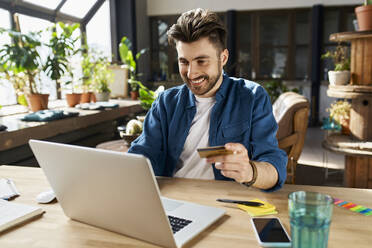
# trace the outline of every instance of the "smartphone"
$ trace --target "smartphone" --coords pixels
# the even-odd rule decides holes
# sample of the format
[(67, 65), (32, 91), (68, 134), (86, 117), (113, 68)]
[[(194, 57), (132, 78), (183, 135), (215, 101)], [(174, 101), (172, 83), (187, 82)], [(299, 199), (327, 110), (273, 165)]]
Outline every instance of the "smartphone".
[(199, 153), (200, 158), (209, 158), (207, 157), (222, 155), (233, 154), (233, 152), (229, 150), (225, 150), (227, 149), (223, 146), (212, 146), (214, 147), (197, 148), (197, 152)]
[(254, 228), (256, 237), (259, 243), (263, 247), (291, 247), (291, 241), (289, 236), (285, 229), (278, 218), (252, 218), (251, 221)]

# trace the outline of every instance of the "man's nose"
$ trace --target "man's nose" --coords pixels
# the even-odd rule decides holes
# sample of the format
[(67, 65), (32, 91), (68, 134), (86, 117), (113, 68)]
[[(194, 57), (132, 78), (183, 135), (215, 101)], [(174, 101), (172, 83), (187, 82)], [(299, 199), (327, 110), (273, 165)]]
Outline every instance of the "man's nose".
[(190, 63), (188, 67), (187, 75), (189, 79), (190, 78), (193, 79), (197, 74), (198, 72), (196, 66), (191, 63)]

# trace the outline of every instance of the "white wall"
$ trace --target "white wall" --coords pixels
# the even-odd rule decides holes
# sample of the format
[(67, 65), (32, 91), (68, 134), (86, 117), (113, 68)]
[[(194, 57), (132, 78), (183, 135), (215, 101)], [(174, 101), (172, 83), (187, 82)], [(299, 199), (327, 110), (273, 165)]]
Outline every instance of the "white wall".
[(187, 10), (194, 9), (199, 7), (208, 9), (212, 11), (221, 12), (233, 9), (238, 10), (256, 10), (269, 9), (292, 8), (297, 8), (310, 7), (316, 4), (321, 4), (325, 6), (350, 5), (361, 5), (363, 1), (361, 0), (147, 0), (147, 14), (150, 16), (179, 14)]

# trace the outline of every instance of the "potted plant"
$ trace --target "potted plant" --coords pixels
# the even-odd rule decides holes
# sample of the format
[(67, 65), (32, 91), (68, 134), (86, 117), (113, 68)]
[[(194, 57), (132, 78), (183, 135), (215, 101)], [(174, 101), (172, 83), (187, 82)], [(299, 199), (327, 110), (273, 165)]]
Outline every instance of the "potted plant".
[(139, 87), (138, 83), (140, 82), (132, 78), (131, 78), (129, 79), (128, 80), (128, 81), (130, 85), (130, 96), (132, 100), (137, 100), (139, 96), (139, 90), (138, 92)]
[(40, 56), (37, 49), (41, 46), (41, 42), (39, 40), (39, 32), (31, 32), (27, 34), (23, 34), (17, 31), (11, 30), (7, 30), (0, 28), (0, 33), (7, 33), (12, 41), (8, 44), (5, 44), (0, 50), (0, 58), (2, 70), (7, 72), (9, 77), (18, 88), (15, 90), (22, 91), (27, 101), (28, 107), (29, 105), (32, 111), (36, 111), (48, 108), (48, 100), (49, 94), (42, 94), (40, 84), (37, 83), (37, 77), (39, 74), (41, 67), (41, 63)]
[(119, 51), (120, 57), (122, 62), (128, 66), (129, 70), (129, 74), (130, 74), (128, 82), (130, 83), (131, 89), (131, 98), (135, 100), (138, 98), (138, 83), (140, 83), (141, 82), (137, 80), (137, 76), (141, 75), (136, 73), (137, 67), (137, 62), (141, 55), (145, 53), (148, 49), (143, 49), (139, 52), (138, 52), (134, 58), (133, 53), (131, 49), (132, 45), (129, 39), (125, 36), (121, 39), (121, 41), (119, 45)]
[(329, 81), (331, 85), (344, 85), (349, 83), (350, 79), (350, 60), (347, 55), (347, 49), (346, 47), (339, 44), (336, 48), (336, 50), (334, 51), (328, 51), (327, 53), (323, 54), (321, 58), (323, 59), (327, 59), (329, 58), (333, 60), (335, 68), (332, 70), (328, 71), (328, 75)]
[(363, 31), (372, 30), (372, 0), (364, 0), (364, 5), (356, 7), (355, 10), (355, 11), (357, 18), (358, 23), (359, 31)]
[[(59, 22), (51, 28), (48, 28), (52, 30), (51, 37), (47, 45), (51, 50), (51, 54), (47, 58), (46, 62), (43, 68), (45, 72), (51, 79), (56, 81), (56, 83), (61, 85), (61, 78), (68, 76), (71, 80), (67, 81), (66, 84), (71, 84), (72, 92), (71, 94), (66, 94), (66, 99), (69, 107), (73, 107), (79, 103), (81, 94), (74, 93), (73, 77), (73, 73), (69, 61), (73, 55), (77, 54), (81, 50), (75, 48), (75, 44), (79, 39), (79, 37), (75, 38), (73, 36), (75, 30), (79, 28), (80, 24), (75, 23), (75, 24), (70, 25)], [(60, 98), (60, 90), (56, 93)]]
[(112, 71), (109, 67), (110, 63), (106, 57), (101, 57), (96, 63), (94, 67), (93, 83), (93, 87), (95, 88), (96, 101), (108, 101), (109, 99), (111, 90), (109, 88), (109, 84), (113, 82), (114, 78), (113, 72)]
[(82, 79), (82, 84), (83, 94), (82, 92), (80, 103), (88, 103), (92, 101), (94, 102), (95, 101), (95, 97), (92, 91), (93, 86), (92, 86), (94, 71), (95, 64), (93, 54), (94, 53), (92, 49), (88, 49), (87, 46), (84, 50), (86, 51), (84, 52), (83, 53), (83, 58), (81, 63), (83, 76)]
[(350, 134), (349, 124), (350, 122), (350, 115), (351, 105), (348, 101), (344, 100), (339, 100), (331, 104), (331, 107), (326, 109), (326, 111), (330, 113), (330, 119), (341, 126), (341, 132), (344, 134)]
[(162, 85), (157, 88), (156, 91), (153, 91), (149, 89), (140, 82), (136, 82), (139, 87), (139, 97), (141, 104), (141, 105), (144, 110), (148, 110), (151, 108), (152, 104), (154, 101), (163, 90), (164, 92), (165, 87)]
[(282, 80), (274, 79), (272, 80), (271, 80), (260, 83), (265, 89), (269, 95), (270, 97), (271, 103), (273, 104), (281, 94), (286, 92), (290, 91), (294, 92), (299, 93), (299, 89), (297, 88), (289, 89), (285, 84), (284, 85)]

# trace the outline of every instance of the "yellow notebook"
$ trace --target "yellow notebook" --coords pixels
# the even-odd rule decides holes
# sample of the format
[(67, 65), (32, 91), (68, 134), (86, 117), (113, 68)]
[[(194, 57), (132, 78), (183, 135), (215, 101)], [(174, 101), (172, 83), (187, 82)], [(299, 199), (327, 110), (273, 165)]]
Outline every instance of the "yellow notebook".
[(277, 214), (276, 207), (273, 205), (266, 202), (262, 201), (258, 199), (253, 199), (255, 200), (250, 200), (254, 202), (259, 202), (265, 204), (262, 206), (256, 207), (248, 206), (240, 204), (237, 204), (239, 208), (245, 211), (253, 217), (256, 216), (261, 216), (266, 215)]

